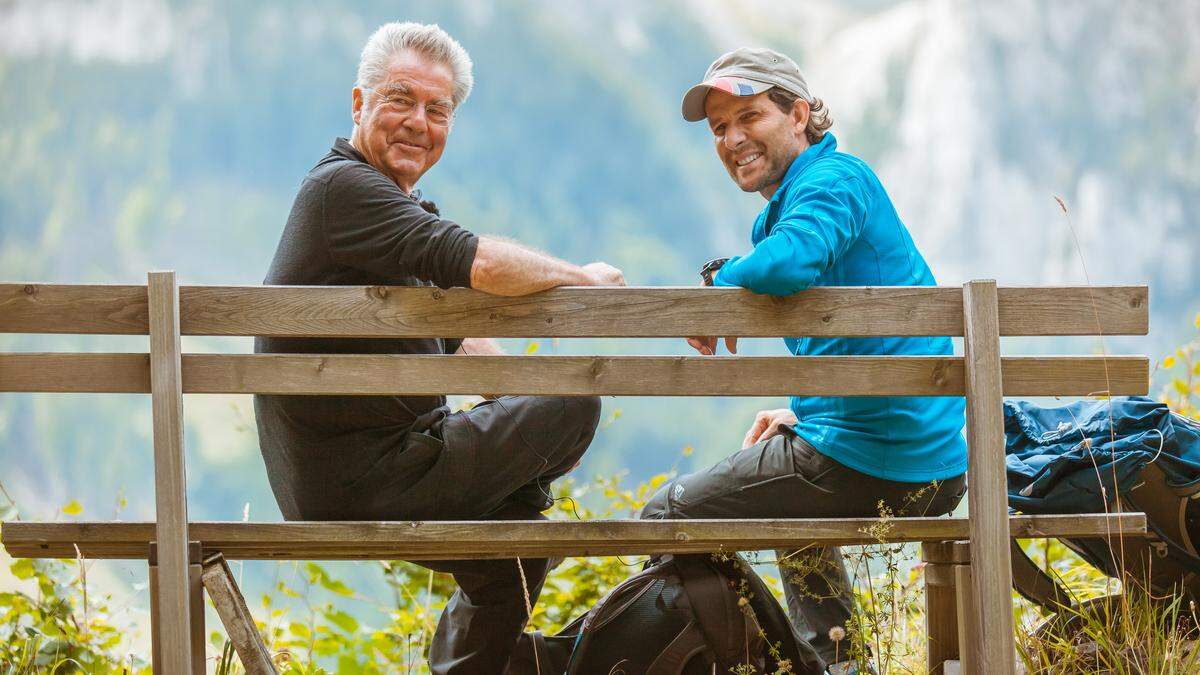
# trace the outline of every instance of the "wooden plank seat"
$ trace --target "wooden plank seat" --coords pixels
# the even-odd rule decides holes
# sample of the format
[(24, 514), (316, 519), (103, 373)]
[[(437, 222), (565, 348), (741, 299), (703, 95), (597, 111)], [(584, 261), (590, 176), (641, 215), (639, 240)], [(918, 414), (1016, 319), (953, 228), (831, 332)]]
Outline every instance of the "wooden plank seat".
[[(155, 670), (173, 673), (203, 673), (202, 614), (192, 611), (203, 599), (201, 581), (230, 613), (220, 613), (244, 661), (258, 654), (254, 672), (269, 672), (236, 585), (223, 571), (225, 559), (407, 559), (569, 555), (602, 555), (776, 549), (815, 543), (871, 544), (877, 537), (878, 519), (534, 522), (213, 523), (188, 521), (184, 486), (182, 403), (184, 393), (391, 394), (477, 393), (686, 396), (965, 396), (967, 403), (969, 518), (890, 518), (887, 541), (921, 541), (929, 563), (930, 668), (960, 655), (955, 635), (977, 636), (965, 667), (972, 673), (1013, 673), (1010, 537), (1146, 536), (1144, 514), (1007, 515), (1001, 397), (1143, 395), (1149, 390), (1149, 362), (1144, 356), (1001, 356), (1000, 336), (1143, 335), (1148, 332), (1148, 292), (1146, 286), (997, 288), (994, 282), (976, 281), (957, 287), (885, 288), (816, 288), (782, 299), (729, 288), (562, 288), (513, 299), (463, 289), (367, 287), (288, 287), (176, 286), (173, 273), (151, 273), (147, 285), (0, 284), (0, 332), (149, 335), (149, 353), (0, 353), (0, 392), (150, 393), (154, 421), (156, 521), (139, 523), (5, 523), (0, 538), (13, 556), (89, 558), (147, 558), (151, 584)], [(428, 356), (181, 354), (180, 335), (314, 337), (604, 337), (963, 336), (964, 356), (930, 357)]]
[[(227, 559), (257, 560), (451, 559), (553, 556), (596, 556), (788, 549), (813, 544), (860, 545), (878, 542), (879, 519), (815, 519), (517, 521), (331, 522), (256, 523), (192, 521), (189, 525), (189, 539), (199, 543), (205, 555), (219, 551)], [(42, 558), (73, 558), (78, 554), (90, 559), (144, 559), (155, 535), (153, 522), (15, 522), (5, 524), (2, 534), (4, 547), (15, 557)], [(1066, 515), (1022, 515), (1009, 518), (1010, 536), (1020, 538), (1106, 536), (1117, 531), (1129, 536), (1147, 532), (1143, 513)], [(884, 534), (887, 542), (939, 542), (970, 538), (968, 518), (898, 518)]]

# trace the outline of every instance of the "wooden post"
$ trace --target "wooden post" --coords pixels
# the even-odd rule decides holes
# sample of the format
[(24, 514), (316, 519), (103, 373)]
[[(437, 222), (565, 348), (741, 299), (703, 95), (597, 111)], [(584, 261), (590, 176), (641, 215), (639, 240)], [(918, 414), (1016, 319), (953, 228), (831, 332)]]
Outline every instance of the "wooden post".
[(971, 566), (959, 571), (959, 589), (969, 575), (974, 602), (961, 617), (971, 622), (972, 631), (978, 638), (978, 663), (967, 663), (967, 673), (1015, 673), (1015, 649), (1012, 601), (1012, 575), (1009, 554), (1009, 523), (1004, 449), (1003, 402), (1000, 356), (997, 288), (994, 280), (967, 282), (963, 290), (966, 403), (969, 464), (968, 470)]
[(150, 364), (155, 479), (157, 564), (156, 580), (157, 604), (152, 631), (158, 634), (158, 661), (153, 665), (156, 673), (186, 674), (193, 672), (190, 621), (190, 600), (185, 468), (183, 450), (183, 423), (178, 289), (173, 272), (151, 272), (148, 277)]
[(243, 597), (222, 555), (217, 553), (203, 562), (203, 581), (237, 655), (248, 675), (277, 675), (269, 652), (261, 638)]
[(188, 568), (191, 641), (193, 675), (206, 675), (205, 609), (204, 598), (204, 589), (202, 577), (202, 555), (200, 543), (193, 541), (188, 546), (189, 561)]
[(977, 622), (973, 620), (978, 608), (974, 594), (973, 579), (974, 575), (971, 570), (971, 542), (953, 542), (953, 557), (955, 558), (954, 575), (955, 584), (959, 590), (958, 604), (959, 618), (959, 649), (962, 666), (961, 673), (983, 673), (982, 648), (979, 644), (979, 636)]
[(927, 670), (932, 675), (943, 675), (945, 661), (960, 659), (960, 647), (958, 631), (959, 619), (957, 601), (955, 566), (951, 549), (952, 542), (924, 542), (921, 546), (921, 558), (924, 563), (925, 605), (925, 615), (927, 631)]
[(162, 665), (161, 646), (159, 598), (158, 579), (158, 568), (155, 550), (155, 545), (151, 542), (148, 560), (148, 582), (150, 601), (151, 649), (152, 671), (161, 672)]

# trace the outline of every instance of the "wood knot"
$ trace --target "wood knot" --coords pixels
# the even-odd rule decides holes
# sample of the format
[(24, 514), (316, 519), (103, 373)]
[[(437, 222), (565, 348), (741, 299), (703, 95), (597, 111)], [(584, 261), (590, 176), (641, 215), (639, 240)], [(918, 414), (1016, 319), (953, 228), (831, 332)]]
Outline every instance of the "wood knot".
[(23, 287), (23, 292), (27, 295), (35, 295), (37, 292), (37, 286), (32, 284), (28, 284)]
[(369, 295), (372, 295), (378, 299), (386, 299), (389, 294), (389, 289), (385, 286), (374, 286), (369, 289)]
[(677, 532), (674, 537), (675, 541), (685, 542), (691, 540), (691, 537), (685, 532)]
[(432, 299), (437, 300), (441, 300), (445, 294), (442, 290), (438, 289), (433, 291), (431, 295)]
[(828, 314), (821, 316), (821, 322), (829, 324), (832, 320), (834, 315)]
[(1141, 307), (1143, 303), (1143, 298), (1139, 296), (1131, 298), (1130, 305), (1131, 307), (1136, 309)]

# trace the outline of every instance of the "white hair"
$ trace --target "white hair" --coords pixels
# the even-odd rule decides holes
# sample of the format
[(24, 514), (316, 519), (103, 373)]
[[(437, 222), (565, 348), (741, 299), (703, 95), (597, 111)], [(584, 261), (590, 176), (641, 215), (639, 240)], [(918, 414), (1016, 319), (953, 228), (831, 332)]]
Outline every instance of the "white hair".
[(453, 74), (452, 102), (455, 108), (467, 99), (473, 87), (472, 62), (467, 52), (459, 43), (436, 24), (421, 24), (413, 22), (393, 22), (382, 25), (369, 39), (363, 49), (358, 66), (356, 86), (366, 88), (375, 86), (385, 78), (392, 58), (403, 50), (412, 49), (436, 62), (448, 66)]

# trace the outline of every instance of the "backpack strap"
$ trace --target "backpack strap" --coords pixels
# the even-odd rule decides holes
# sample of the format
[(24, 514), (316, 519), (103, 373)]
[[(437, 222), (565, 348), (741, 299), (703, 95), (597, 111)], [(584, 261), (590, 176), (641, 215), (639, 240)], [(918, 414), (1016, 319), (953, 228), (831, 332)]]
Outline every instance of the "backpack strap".
[(549, 651), (545, 635), (541, 631), (535, 630), (531, 635), (533, 646), (533, 650), (535, 657), (535, 666), (538, 673), (549, 672), (553, 664), (553, 659)]
[(1048, 575), (1032, 561), (1015, 539), (1010, 542), (1010, 553), (1013, 587), (1024, 598), (1052, 612), (1056, 612), (1066, 608), (1073, 608), (1075, 604), (1069, 592), (1053, 578)]
[(736, 592), (728, 586), (730, 580), (706, 560), (707, 556), (699, 555), (681, 555), (674, 558), (684, 590), (697, 623), (720, 668), (725, 670), (738, 666), (746, 655), (746, 640), (755, 641), (760, 639), (758, 624), (739, 607)]
[[(744, 583), (749, 595), (749, 605), (754, 611), (754, 618), (770, 646), (778, 649), (779, 659), (791, 661), (791, 672), (800, 675), (824, 674), (826, 669), (825, 663), (808, 642), (801, 638), (784, 611), (762, 579), (744, 559), (736, 557), (719, 565), (727, 568), (730, 577)], [(768, 659), (767, 669), (773, 668), (772, 659)]]
[(689, 661), (697, 655), (704, 652), (709, 651), (708, 643), (703, 632), (695, 621), (691, 621), (685, 628), (659, 655), (647, 668), (645, 675), (680, 675)]

